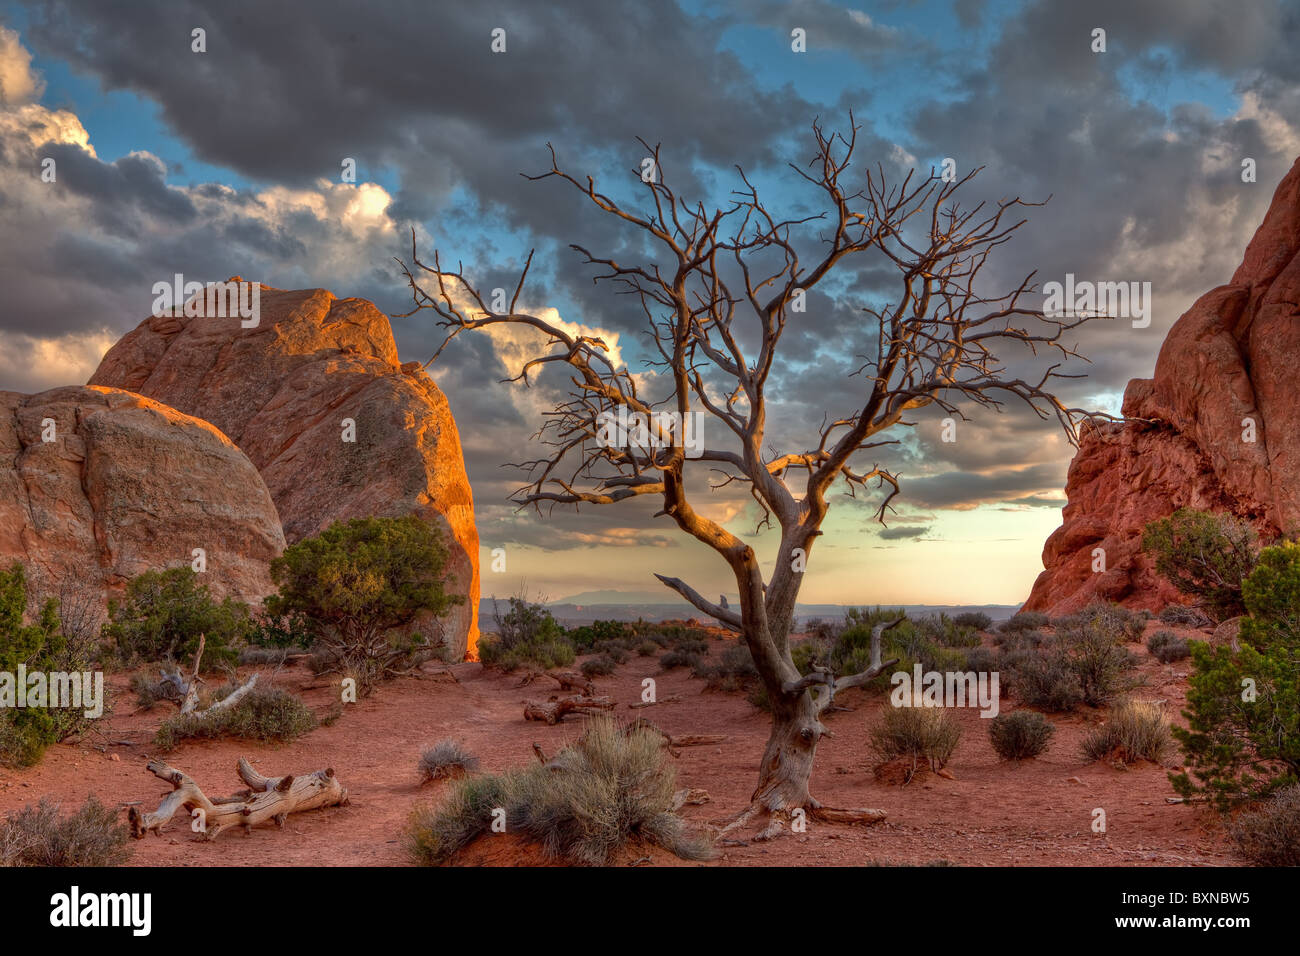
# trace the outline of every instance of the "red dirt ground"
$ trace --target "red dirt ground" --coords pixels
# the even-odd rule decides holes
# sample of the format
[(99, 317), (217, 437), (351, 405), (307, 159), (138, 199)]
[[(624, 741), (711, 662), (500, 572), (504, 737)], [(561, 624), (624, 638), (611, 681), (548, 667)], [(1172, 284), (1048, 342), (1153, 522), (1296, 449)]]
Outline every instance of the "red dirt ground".
[[(711, 864), (687, 864), (656, 849), (629, 848), (616, 863), (667, 865), (805, 865), (916, 864), (942, 860), (963, 865), (1236, 865), (1219, 827), (1206, 811), (1165, 802), (1173, 794), (1165, 768), (1146, 763), (1124, 769), (1086, 762), (1079, 754), (1080, 740), (1105, 714), (1088, 710), (1052, 719), (1058, 730), (1046, 755), (1014, 765), (998, 761), (988, 741), (987, 724), (974, 709), (958, 710), (963, 736), (949, 767), (954, 779), (925, 774), (904, 787), (876, 781), (871, 769), (866, 730), (888, 699), (854, 690), (836, 700), (851, 710), (831, 714), (826, 722), (834, 734), (819, 745), (812, 791), (826, 806), (882, 808), (888, 820), (869, 829), (810, 823), (807, 831), (770, 842), (723, 848)], [(241, 754), (267, 775), (333, 767), (350, 794), (350, 805), (291, 816), (284, 830), (261, 826), (246, 836), (231, 830), (209, 844), (191, 833), (182, 815), (162, 834), (131, 843), (134, 865), (405, 865), (401, 834), (412, 807), (437, 799), (445, 784), (420, 785), (415, 768), (423, 748), (444, 737), (460, 739), (489, 772), (531, 762), (534, 741), (550, 754), (580, 733), (580, 717), (552, 727), (522, 719), (522, 700), (549, 695), (551, 681), (520, 688), (518, 679), (467, 662), (452, 668), (459, 682), (435, 676), (397, 680), (344, 710), (339, 720), (287, 745), (255, 745), (236, 741), (188, 742), (164, 758), (193, 777), (211, 796), (240, 790), (234, 767)], [(687, 820), (719, 822), (748, 804), (768, 729), (768, 718), (738, 694), (709, 692), (684, 669), (660, 672), (656, 657), (633, 656), (610, 677), (595, 678), (599, 693), (615, 696), (619, 718), (646, 717), (670, 733), (726, 734), (718, 746), (687, 748), (675, 762), (679, 785), (706, 789), (713, 800), (681, 811)], [(144, 770), (155, 730), (175, 709), (167, 703), (137, 714), (127, 672), (106, 679), (112, 711), (85, 740), (50, 747), (39, 766), (19, 771), (0, 770), (0, 814), (50, 795), (70, 809), (93, 793), (109, 805), (138, 801), (152, 809), (167, 786)], [(1164, 702), (1173, 720), (1180, 721), (1189, 662), (1162, 665), (1134, 643), (1145, 683), (1133, 696)], [(539, 852), (509, 836), (487, 836), (462, 856), (461, 865), (524, 865), (542, 862)], [(275, 684), (300, 693), (322, 715), (330, 709), (338, 691), (318, 684), (299, 662), (272, 676)], [(682, 700), (631, 711), (647, 675), (656, 678), (659, 699), (680, 694)], [(1091, 832), (1094, 808), (1106, 811), (1107, 833)], [(1016, 705), (1004, 697), (1003, 711)]]

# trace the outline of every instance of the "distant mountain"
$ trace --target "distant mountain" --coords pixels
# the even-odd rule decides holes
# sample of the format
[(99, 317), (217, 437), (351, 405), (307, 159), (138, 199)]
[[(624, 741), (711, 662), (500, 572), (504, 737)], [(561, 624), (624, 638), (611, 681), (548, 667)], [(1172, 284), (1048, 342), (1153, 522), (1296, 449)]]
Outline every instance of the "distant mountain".
[[(588, 624), (595, 620), (633, 621), (638, 620), (655, 621), (696, 618), (707, 621), (707, 616), (684, 601), (676, 601), (654, 592), (619, 591), (610, 589), (584, 592), (547, 604), (555, 618), (568, 626)], [(950, 615), (970, 611), (983, 611), (995, 621), (1008, 619), (1018, 610), (1019, 605), (900, 605), (908, 615), (914, 617), (944, 613)], [(841, 619), (849, 608), (862, 605), (816, 604), (799, 604), (796, 608), (796, 619), (802, 623), (814, 618)], [(490, 632), (494, 630), (492, 599), (484, 599), (479, 606), (483, 630)], [(737, 607), (738, 599), (734, 595), (727, 598), (733, 607)]]
[[(586, 591), (565, 597), (548, 603), (557, 604), (587, 605), (592, 604), (675, 604), (675, 594), (666, 587), (656, 591), (625, 591), (613, 589)], [(729, 600), (735, 599), (730, 595)]]

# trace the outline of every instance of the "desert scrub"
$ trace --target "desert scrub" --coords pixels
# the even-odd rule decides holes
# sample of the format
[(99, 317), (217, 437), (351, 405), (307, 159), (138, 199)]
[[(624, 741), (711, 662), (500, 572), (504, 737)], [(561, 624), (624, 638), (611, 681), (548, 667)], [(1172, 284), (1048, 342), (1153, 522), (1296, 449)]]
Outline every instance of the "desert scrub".
[(127, 848), (128, 830), (119, 821), (117, 812), (103, 806), (93, 794), (78, 811), (65, 817), (60, 817), (60, 805), (42, 797), (37, 807), (27, 806), (0, 821), (0, 866), (61, 867), (95, 867), (120, 865), (130, 856)]
[(494, 615), (497, 633), (483, 636), (478, 643), (477, 651), (480, 661), (486, 666), (496, 667), (507, 673), (522, 667), (530, 667), (543, 670), (571, 666), (576, 658), (576, 647), (567, 637), (564, 629), (544, 606), (521, 597), (511, 597), (509, 601), (509, 610), (503, 614), (494, 600)]
[(653, 656), (659, 652), (660, 645), (654, 641), (649, 639), (645, 639), (638, 643), (635, 649), (638, 656), (645, 657)]
[(756, 684), (760, 684), (760, 676), (748, 646), (744, 644), (733, 644), (725, 648), (717, 661), (702, 660), (693, 667), (693, 676), (705, 680), (706, 689), (727, 692), (748, 691)]
[(1046, 750), (1055, 730), (1051, 722), (1038, 712), (1026, 710), (1019, 710), (1002, 714), (991, 719), (989, 727), (990, 740), (994, 750), (1001, 759), (1017, 761), (1036, 757)]
[(1183, 605), (1170, 604), (1166, 606), (1160, 613), (1158, 617), (1161, 622), (1168, 625), (1202, 628), (1210, 623), (1209, 618), (1196, 608)]
[(1054, 624), (1057, 631), (1068, 630), (1084, 630), (1109, 636), (1116, 641), (1139, 642), (1151, 617), (1147, 611), (1135, 612), (1116, 604), (1094, 601), (1077, 612), (1057, 620)]
[[(164, 751), (173, 749), (181, 740), (231, 738), (268, 742), (283, 742), (297, 738), (313, 730), (318, 725), (314, 714), (300, 698), (282, 689), (257, 686), (230, 708), (199, 714), (185, 714), (174, 716), (163, 723), (156, 736), (156, 744)], [(219, 700), (225, 696), (220, 690), (214, 697)], [(224, 689), (227, 693), (234, 690), (234, 684)]]
[(604, 716), (589, 720), (581, 737), (557, 753), (546, 765), (535, 764), (509, 773), (458, 780), (441, 806), (416, 809), (407, 831), (407, 850), (416, 864), (441, 865), (490, 828), (496, 808), (505, 811), (506, 831), (539, 843), (546, 854), (576, 864), (608, 865), (617, 851), (638, 837), (686, 859), (705, 859), (711, 854), (707, 843), (688, 834), (682, 821), (671, 811), (676, 775), (666, 759), (661, 736), (648, 730), (627, 728)]
[(702, 653), (676, 649), (672, 649), (665, 652), (659, 659), (660, 667), (665, 670), (669, 670), (682, 667), (697, 668), (703, 661)]
[(443, 739), (422, 753), (418, 768), (422, 783), (426, 783), (440, 779), (453, 779), (463, 777), (479, 768), (479, 759), (471, 754), (459, 742), (449, 739)]
[(1083, 754), (1090, 760), (1127, 764), (1143, 759), (1160, 764), (1168, 754), (1172, 744), (1168, 722), (1159, 706), (1148, 702), (1121, 700), (1112, 707), (1104, 723), (1087, 734), (1082, 744)]
[(1228, 824), (1228, 833), (1237, 851), (1253, 863), (1264, 866), (1300, 866), (1300, 784), (1279, 791), (1256, 806), (1241, 813)]
[(958, 744), (961, 732), (956, 720), (946, 708), (924, 707), (886, 707), (879, 722), (871, 729), (869, 739), (872, 752), (881, 764), (900, 757), (910, 759), (913, 773), (922, 760), (927, 761), (933, 770), (941, 769), (950, 759)]
[(580, 668), (581, 673), (588, 678), (599, 676), (607, 676), (616, 672), (617, 662), (610, 656), (603, 654), (583, 662)]
[(1042, 629), (1050, 624), (1050, 619), (1045, 613), (1030, 611), (1021, 611), (1001, 624), (999, 630), (1004, 633), (1011, 633)]
[(1162, 630), (1156, 632), (1148, 639), (1147, 646), (1149, 651), (1155, 658), (1163, 663), (1170, 663), (1188, 658), (1191, 652), (1187, 641), (1171, 632)]

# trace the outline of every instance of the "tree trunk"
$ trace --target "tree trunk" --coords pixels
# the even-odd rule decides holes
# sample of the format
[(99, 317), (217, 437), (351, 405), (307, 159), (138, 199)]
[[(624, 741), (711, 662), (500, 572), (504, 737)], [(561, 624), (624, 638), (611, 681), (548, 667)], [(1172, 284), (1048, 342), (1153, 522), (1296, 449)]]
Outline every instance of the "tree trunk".
[(805, 689), (791, 696), (769, 685), (767, 689), (772, 708), (772, 728), (760, 768), (758, 785), (751, 799), (769, 813), (788, 813), (797, 808), (812, 809), (819, 806), (810, 794), (809, 785), (817, 744), (823, 731), (811, 693)]

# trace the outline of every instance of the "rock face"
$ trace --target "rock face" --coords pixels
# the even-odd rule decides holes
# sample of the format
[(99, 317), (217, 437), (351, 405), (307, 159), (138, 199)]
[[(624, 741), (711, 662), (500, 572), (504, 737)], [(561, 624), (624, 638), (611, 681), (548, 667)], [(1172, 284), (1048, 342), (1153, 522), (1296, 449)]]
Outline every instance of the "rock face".
[[(1175, 323), (1162, 347), (1153, 378), (1130, 381), (1122, 408), (1127, 421), (1089, 429), (1069, 470), (1062, 526), (1048, 538), (1043, 551), (1044, 566), (1025, 608), (1065, 614), (1097, 597), (1151, 610), (1186, 600), (1155, 574), (1149, 560), (1139, 553), (1144, 524), (1185, 506), (1228, 513), (1250, 521), (1265, 538), (1300, 529), (1300, 377), (1295, 370), (1300, 349), (1300, 159), (1278, 186), (1269, 210), (1229, 283), (1207, 292)], [(1106, 572), (1092, 572), (1094, 548), (1105, 549)]]
[(458, 433), (446, 399), (417, 363), (400, 364), (388, 318), (367, 300), (338, 299), (324, 289), (285, 291), (261, 286), (259, 324), (245, 329), (238, 319), (219, 317), (150, 317), (108, 351), (90, 383), (135, 391), (212, 423), (230, 437), (258, 468), (275, 502), (289, 544), (317, 533), (335, 521), (364, 516), (397, 516), (414, 513), (442, 527), (451, 556), (450, 568), (466, 601), (449, 614), (445, 626), (454, 650), (463, 653), (477, 641), (478, 541)]
[(194, 548), (204, 548), (207, 569), (203, 579), (215, 595), (256, 602), (274, 589), (266, 565), (286, 547), (275, 507), (260, 474), (242, 451), (215, 427), (146, 398), (114, 389), (72, 386), (30, 395), (0, 391), (0, 565), (23, 562), (32, 581), (56, 594), (62, 582), (76, 582), (105, 595), (120, 590), (131, 577), (148, 570), (192, 563)]

